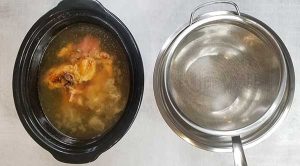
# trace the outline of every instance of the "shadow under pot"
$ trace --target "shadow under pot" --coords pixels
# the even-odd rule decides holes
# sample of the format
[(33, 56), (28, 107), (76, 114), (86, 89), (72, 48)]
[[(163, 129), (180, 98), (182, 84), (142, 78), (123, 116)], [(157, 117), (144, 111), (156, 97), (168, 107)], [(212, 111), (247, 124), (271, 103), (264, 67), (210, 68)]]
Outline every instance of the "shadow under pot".
[(106, 151), (121, 139), (130, 127), (136, 116), (142, 99), (144, 80), (142, 60), (137, 46), (131, 34), (124, 24), (115, 16), (101, 5), (98, 1), (84, 0), (63, 0), (54, 8), (39, 19), (28, 32), (20, 48), (15, 64), (13, 79), (13, 91), (16, 108), (20, 119), (25, 129), (36, 142), (51, 153), (58, 161), (69, 163), (85, 163), (93, 161), (102, 153)]

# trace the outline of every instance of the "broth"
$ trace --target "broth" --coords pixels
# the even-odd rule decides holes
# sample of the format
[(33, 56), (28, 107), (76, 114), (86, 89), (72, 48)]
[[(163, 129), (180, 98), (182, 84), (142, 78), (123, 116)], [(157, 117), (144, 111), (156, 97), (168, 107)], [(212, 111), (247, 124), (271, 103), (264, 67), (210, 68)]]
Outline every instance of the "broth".
[(38, 88), (39, 88), (39, 99), (45, 115), (54, 127), (64, 134), (72, 137), (85, 139), (104, 134), (108, 130), (119, 120), (127, 103), (129, 92), (130, 84), (128, 63), (124, 49), (115, 35), (109, 31), (96, 25), (84, 23), (79, 23), (68, 27), (61, 31), (50, 43), (45, 51), (43, 59), (40, 68)]

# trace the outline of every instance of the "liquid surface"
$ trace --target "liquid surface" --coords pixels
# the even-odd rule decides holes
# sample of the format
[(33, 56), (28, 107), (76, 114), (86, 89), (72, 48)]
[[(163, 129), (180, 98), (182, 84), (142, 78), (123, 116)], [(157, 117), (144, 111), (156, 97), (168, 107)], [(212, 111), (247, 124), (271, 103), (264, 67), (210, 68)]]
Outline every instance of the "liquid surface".
[(91, 24), (80, 23), (68, 27), (61, 31), (50, 43), (46, 50), (40, 67), (39, 88), (39, 97), (44, 113), (53, 126), (61, 132), (69, 136), (77, 138), (91, 138), (103, 134), (113, 126), (119, 119), (122, 114), (128, 99), (130, 81), (129, 80), (129, 74), (128, 63), (125, 55), (125, 51), (117, 39), (112, 33), (105, 29)]

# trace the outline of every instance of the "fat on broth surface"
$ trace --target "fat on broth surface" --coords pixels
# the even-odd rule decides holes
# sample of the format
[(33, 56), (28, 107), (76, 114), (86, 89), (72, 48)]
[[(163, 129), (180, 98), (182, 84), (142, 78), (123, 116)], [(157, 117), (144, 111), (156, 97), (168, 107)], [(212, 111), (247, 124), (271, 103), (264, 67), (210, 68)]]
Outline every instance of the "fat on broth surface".
[(39, 88), (39, 97), (44, 114), (55, 128), (66, 135), (77, 138), (87, 139), (103, 134), (111, 128), (119, 119), (122, 114), (128, 99), (130, 82), (128, 64), (124, 49), (115, 35), (109, 31), (96, 25), (84, 23), (78, 23), (65, 28), (55, 36), (46, 49), (44, 55), (40, 68), (38, 88)]

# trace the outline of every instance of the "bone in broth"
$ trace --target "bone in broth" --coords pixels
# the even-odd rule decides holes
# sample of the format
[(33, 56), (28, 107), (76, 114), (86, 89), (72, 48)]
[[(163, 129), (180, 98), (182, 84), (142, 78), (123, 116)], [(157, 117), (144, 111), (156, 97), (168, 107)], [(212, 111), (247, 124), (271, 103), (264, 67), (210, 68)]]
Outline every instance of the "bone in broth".
[(50, 43), (45, 51), (43, 59), (40, 67), (39, 88), (39, 98), (45, 115), (54, 127), (66, 135), (77, 138), (91, 138), (103, 134), (113, 126), (119, 119), (125, 107), (128, 98), (130, 85), (128, 63), (125, 55), (125, 51), (116, 36), (106, 29), (91, 24), (79, 23), (66, 28), (57, 34)]

